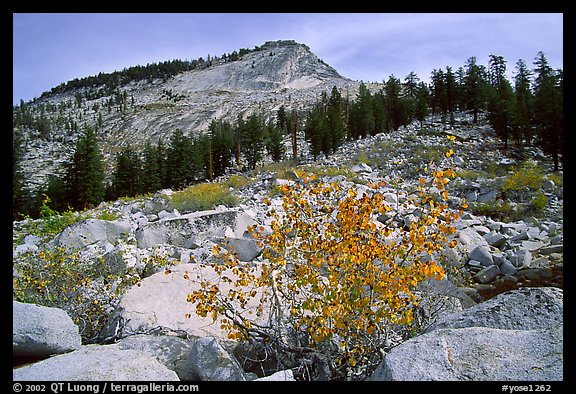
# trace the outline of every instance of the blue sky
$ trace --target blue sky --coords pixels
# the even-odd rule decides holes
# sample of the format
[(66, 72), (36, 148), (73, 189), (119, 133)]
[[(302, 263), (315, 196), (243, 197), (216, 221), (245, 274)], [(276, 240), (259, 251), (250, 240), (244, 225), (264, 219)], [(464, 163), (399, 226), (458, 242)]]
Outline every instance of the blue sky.
[(291, 39), (309, 46), (313, 52), (344, 76), (356, 80), (381, 82), (393, 74), (402, 80), (412, 70), (427, 83), (432, 69), (463, 66), (469, 57), (476, 56), (478, 63), (488, 65), (489, 54), (501, 55), (507, 60), (508, 76), (513, 76), (517, 59), (524, 59), (530, 68), (539, 50), (543, 51), (553, 68), (563, 68), (563, 13), (389, 13), (295, 14), (285, 13), (215, 14), (203, 13), (173, 14), (53, 13), (43, 14), (13, 14), (13, 103), (30, 100), (55, 86), (73, 79), (121, 69), (136, 65), (175, 59), (192, 59), (231, 52), (240, 48), (251, 48), (270, 40)]

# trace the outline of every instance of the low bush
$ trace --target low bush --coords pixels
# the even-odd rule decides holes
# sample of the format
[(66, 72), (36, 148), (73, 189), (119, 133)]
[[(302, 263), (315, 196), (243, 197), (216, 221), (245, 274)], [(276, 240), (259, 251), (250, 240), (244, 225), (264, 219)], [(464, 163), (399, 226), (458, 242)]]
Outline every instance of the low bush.
[(518, 191), (527, 188), (533, 191), (537, 190), (541, 187), (543, 179), (543, 174), (541, 169), (531, 162), (526, 162), (519, 168), (513, 171), (513, 173), (509, 175), (504, 179), (503, 190), (513, 190)]
[(200, 183), (188, 187), (182, 190), (173, 193), (170, 197), (170, 202), (174, 208), (181, 212), (189, 212), (212, 209), (219, 205), (233, 206), (239, 203), (238, 198), (231, 193), (230, 190), (223, 185), (218, 183)]
[[(420, 301), (416, 291), (419, 284), (427, 280), (444, 278), (444, 270), (432, 256), (457, 244), (451, 237), (456, 231), (452, 224), (459, 216), (465, 205), (457, 212), (448, 209), (447, 183), (456, 175), (452, 169), (430, 163), (421, 174), (418, 184), (418, 195), (411, 203), (418, 207), (420, 214), (410, 224), (394, 220), (393, 208), (386, 203), (381, 183), (363, 187), (342, 188), (337, 182), (329, 183), (316, 181), (314, 176), (300, 178), (291, 185), (282, 185), (283, 203), (281, 212), (270, 206), (269, 229), (255, 225), (249, 229), (264, 251), (262, 262), (256, 265), (240, 262), (235, 254), (218, 247), (213, 250), (219, 261), (211, 265), (218, 277), (216, 281), (201, 279), (199, 289), (189, 294), (187, 300), (195, 305), (195, 312), (202, 317), (223, 318), (221, 328), (227, 331), (230, 339), (255, 341), (272, 354), (290, 354), (295, 367), (308, 372), (301, 378), (310, 379), (320, 376), (333, 379), (364, 380), (382, 360), (382, 354), (392, 332), (413, 336), (414, 309)], [(269, 313), (267, 323), (259, 322), (265, 310)], [(229, 291), (221, 290), (221, 283), (231, 284)], [(448, 158), (454, 153), (451, 149), (442, 156)], [(254, 309), (247, 308), (248, 303), (259, 305)]]
[(125, 289), (138, 281), (138, 276), (131, 274), (116, 275), (107, 270), (103, 259), (90, 263), (84, 261), (79, 252), (60, 247), (53, 249), (47, 248), (38, 252), (30, 253), (20, 256), (15, 265), (16, 276), (13, 281), (13, 298), (21, 302), (30, 303), (51, 307), (55, 307), (65, 310), (77, 326), (84, 343), (93, 343), (103, 327)]

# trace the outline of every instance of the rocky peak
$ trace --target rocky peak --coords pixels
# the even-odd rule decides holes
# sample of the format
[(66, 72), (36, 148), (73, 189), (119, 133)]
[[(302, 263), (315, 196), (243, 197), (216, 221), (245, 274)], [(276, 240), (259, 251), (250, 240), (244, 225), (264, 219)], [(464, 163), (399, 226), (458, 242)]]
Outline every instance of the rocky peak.
[[(213, 119), (235, 120), (240, 115), (246, 118), (251, 114), (257, 112), (271, 118), (282, 105), (287, 109), (305, 110), (311, 106), (322, 92), (329, 92), (335, 86), (354, 95), (360, 83), (340, 76), (336, 70), (325, 63), (310, 51), (309, 47), (291, 40), (271, 41), (244, 53), (235, 61), (216, 60), (201, 68), (183, 72), (166, 79), (138, 80), (117, 87), (109, 93), (101, 94), (107, 89), (104, 85), (69, 90), (44, 96), (34, 102), (26, 104), (28, 110), (37, 118), (43, 117), (51, 123), (50, 131), (42, 133), (34, 128), (14, 128), (14, 135), (24, 142), (21, 166), (30, 189), (35, 190), (45, 184), (49, 175), (62, 174), (63, 164), (73, 152), (77, 136), (85, 124), (96, 128), (101, 150), (106, 160), (108, 169), (112, 168), (114, 154), (129, 144), (136, 149), (142, 149), (146, 141), (168, 140), (176, 129), (182, 129), (187, 136), (205, 132)], [(78, 125), (72, 130), (71, 124)]]
[(221, 64), (217, 66), (183, 73), (174, 78), (170, 87), (177, 92), (204, 92), (209, 91), (228, 92), (232, 91), (243, 92), (278, 92), (284, 89), (302, 89), (311, 88), (332, 79), (343, 79), (336, 70), (325, 63), (310, 51), (310, 47), (291, 41), (269, 41), (257, 49), (241, 57), (239, 61)]

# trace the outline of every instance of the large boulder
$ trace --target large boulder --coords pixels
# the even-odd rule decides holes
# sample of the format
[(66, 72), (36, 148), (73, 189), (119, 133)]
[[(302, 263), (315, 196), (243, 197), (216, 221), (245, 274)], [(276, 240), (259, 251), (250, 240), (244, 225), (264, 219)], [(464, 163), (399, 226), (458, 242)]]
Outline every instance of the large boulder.
[(477, 232), (477, 230), (472, 227), (467, 227), (462, 229), (457, 233), (458, 235), (457, 239), (459, 240), (462, 245), (464, 245), (467, 251), (470, 252), (478, 247), (489, 248), (489, 244), (485, 238)]
[[(101, 335), (105, 338), (115, 335), (118, 331), (118, 327), (122, 327), (125, 334), (134, 333), (144, 333), (160, 326), (173, 330), (187, 333), (190, 337), (200, 337), (211, 336), (227, 341), (227, 333), (220, 328), (221, 318), (214, 322), (210, 314), (204, 318), (195, 313), (195, 305), (187, 301), (187, 295), (200, 288), (200, 280), (205, 279), (218, 286), (221, 292), (226, 292), (233, 288), (233, 284), (223, 282), (211, 266), (202, 264), (189, 264), (178, 264), (167, 271), (162, 271), (144, 279), (138, 284), (130, 288), (122, 297), (117, 308), (113, 313)], [(246, 308), (253, 311), (251, 318), (255, 316), (261, 289), (256, 289), (257, 295), (247, 303)], [(227, 271), (225, 275), (233, 280), (237, 277), (231, 272)], [(262, 316), (258, 321), (263, 322), (266, 316)]]
[(522, 288), (504, 293), (467, 309), (444, 316), (425, 330), (423, 334), (400, 344), (389, 352), (373, 373), (369, 380), (536, 380), (545, 381), (563, 379), (563, 293), (561, 289), (551, 288)]
[(78, 328), (64, 310), (32, 304), (21, 303), (17, 301), (13, 301), (13, 355), (17, 357), (22, 356), (35, 356), (40, 357), (70, 352), (81, 347), (81, 339)]
[(218, 238), (216, 237), (211, 240), (220, 245), (225, 249), (231, 253), (234, 253), (240, 261), (246, 262), (250, 262), (261, 254), (263, 249), (258, 245), (257, 241), (253, 238), (246, 237), (238, 238)]
[(159, 244), (169, 244), (175, 246), (190, 248), (194, 245), (199, 245), (205, 240), (211, 237), (215, 234), (225, 232), (228, 227), (238, 237), (243, 235), (246, 230), (247, 226), (251, 224), (250, 219), (247, 215), (236, 210), (209, 210), (207, 211), (199, 211), (173, 217), (162, 219), (145, 225), (136, 231), (136, 237), (139, 248), (148, 248), (153, 247)]
[(131, 227), (128, 222), (120, 221), (110, 221), (94, 219), (89, 219), (84, 221), (67, 227), (55, 237), (54, 242), (57, 245), (66, 247), (72, 249), (80, 250), (89, 245), (98, 244), (107, 244), (114, 245), (120, 237), (128, 235), (131, 231)]
[(194, 341), (191, 347), (190, 356), (190, 362), (193, 366), (193, 370), (201, 381), (246, 381), (243, 371), (238, 362), (230, 353), (223, 348), (216, 338), (210, 337), (204, 337)]
[(289, 370), (284, 370), (276, 372), (273, 374), (268, 376), (255, 379), (253, 380), (256, 381), (296, 381), (294, 377), (293, 372), (292, 370), (288, 369)]
[(418, 381), (429, 380), (456, 381), (464, 380), (519, 381), (558, 381), (563, 379), (563, 329), (561, 325), (552, 328), (537, 330), (509, 330), (481, 327), (475, 327), (452, 329), (440, 329), (411, 339), (391, 350), (374, 372), (369, 380), (402, 381)]
[(39, 362), (13, 370), (13, 380), (18, 381), (143, 381), (179, 381), (176, 372), (170, 370), (163, 365), (154, 357), (136, 350), (123, 350), (117, 345), (89, 345), (67, 354), (55, 356)]
[(192, 341), (171, 335), (133, 335), (123, 339), (117, 343), (118, 348), (124, 350), (128, 349), (142, 352), (155, 358), (170, 370), (175, 371), (181, 381), (194, 381), (200, 379), (194, 370), (194, 365), (191, 363), (190, 352)]
[(445, 316), (426, 329), (427, 333), (438, 329), (445, 328), (483, 327), (504, 329), (523, 330), (543, 329), (563, 324), (563, 289), (552, 287), (530, 288), (524, 287), (518, 289), (502, 293), (491, 299), (467, 309)]

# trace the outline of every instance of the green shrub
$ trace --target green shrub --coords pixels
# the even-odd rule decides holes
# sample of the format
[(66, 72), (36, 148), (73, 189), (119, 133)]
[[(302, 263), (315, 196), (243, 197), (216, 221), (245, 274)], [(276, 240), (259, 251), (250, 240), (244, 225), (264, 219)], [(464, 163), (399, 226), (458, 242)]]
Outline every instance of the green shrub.
[(548, 174), (547, 177), (548, 179), (553, 181), (556, 186), (561, 187), (563, 186), (563, 177), (561, 174), (555, 173), (550, 173), (552, 174)]
[(236, 189), (240, 189), (250, 184), (252, 181), (251, 179), (244, 175), (230, 175), (227, 180), (222, 183), (224, 187)]
[(182, 212), (189, 212), (212, 209), (219, 205), (232, 206), (238, 204), (238, 198), (231, 193), (226, 187), (221, 184), (215, 183), (202, 183), (190, 186), (180, 191), (173, 193), (170, 198), (171, 204), (178, 210)]
[(97, 215), (97, 219), (101, 220), (112, 221), (119, 219), (122, 216), (118, 213), (114, 213), (107, 211), (103, 211)]
[(22, 302), (64, 309), (78, 327), (84, 344), (98, 342), (98, 336), (104, 327), (111, 313), (117, 306), (121, 296), (132, 286), (142, 278), (162, 270), (169, 270), (178, 260), (168, 258), (157, 251), (143, 260), (145, 267), (141, 275), (134, 269), (115, 269), (100, 256), (89, 262), (77, 251), (62, 247), (54, 248), (47, 247), (35, 252), (29, 252), (21, 255), (14, 261), (13, 299)]
[(106, 265), (102, 256), (97, 262), (88, 263), (81, 257), (79, 252), (60, 247), (53, 249), (46, 249), (21, 255), (15, 263), (16, 276), (13, 280), (13, 298), (21, 302), (37, 304), (50, 307), (56, 307), (65, 310), (77, 326), (84, 343), (91, 343), (95, 341), (125, 289), (138, 281), (138, 276), (130, 273), (114, 274)]
[(40, 209), (40, 218), (37, 220), (32, 220), (28, 218), (29, 223), (24, 230), (28, 233), (34, 235), (41, 237), (50, 237), (56, 235), (68, 226), (82, 221), (86, 219), (86, 214), (82, 214), (74, 211), (70, 208), (66, 211), (62, 213), (55, 211), (48, 206), (51, 200), (47, 195), (44, 195), (43, 203)]
[(537, 212), (541, 212), (546, 206), (548, 202), (548, 200), (545, 194), (543, 193), (538, 193), (531, 202), (531, 207)]
[(526, 163), (504, 179), (503, 190), (521, 190), (526, 187), (533, 191), (537, 190), (542, 186), (543, 176), (542, 170), (532, 163)]
[(472, 213), (476, 215), (481, 215), (490, 217), (497, 220), (510, 220), (515, 213), (513, 207), (510, 202), (506, 201), (502, 202), (495, 201), (490, 203), (479, 203), (471, 204), (470, 208)]

